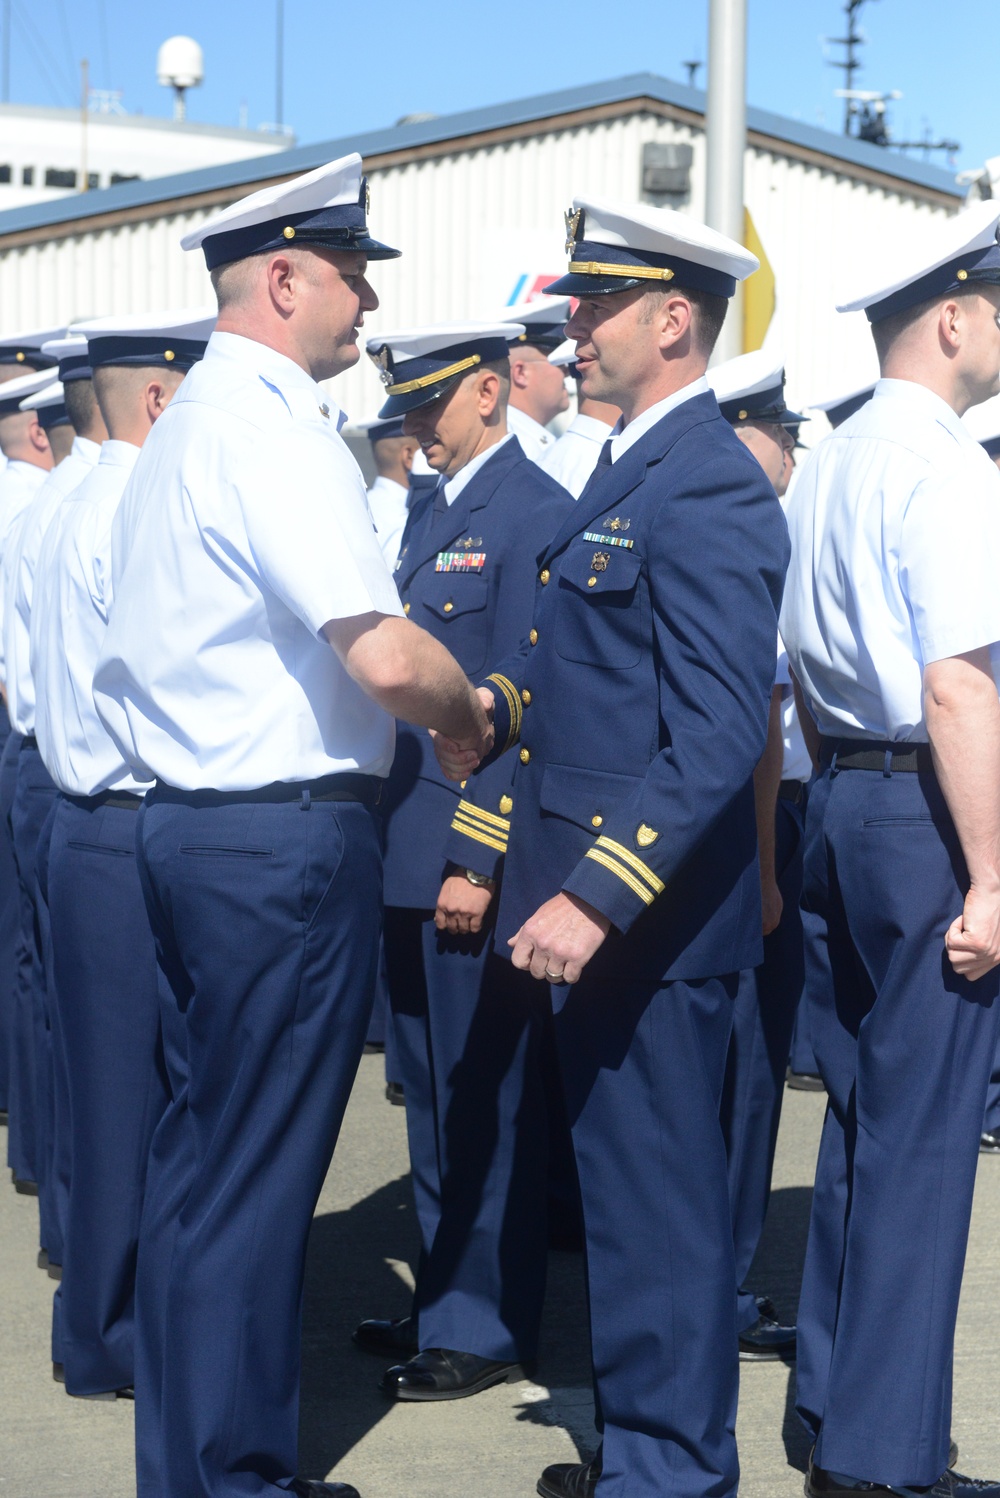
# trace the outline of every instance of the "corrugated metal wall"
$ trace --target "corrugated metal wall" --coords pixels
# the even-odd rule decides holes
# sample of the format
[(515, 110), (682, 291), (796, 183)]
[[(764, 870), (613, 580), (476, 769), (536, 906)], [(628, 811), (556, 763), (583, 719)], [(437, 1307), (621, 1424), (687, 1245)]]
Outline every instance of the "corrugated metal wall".
[[(368, 321), (371, 331), (446, 319), (489, 316), (507, 302), (521, 278), (558, 273), (565, 263), (563, 213), (575, 192), (634, 200), (639, 194), (643, 142), (688, 140), (695, 148), (690, 213), (703, 215), (704, 133), (650, 114), (637, 114), (391, 168), (373, 173), (371, 224), (376, 235), (405, 250), (402, 260), (372, 266), (372, 278), (382, 304)], [(871, 361), (871, 342), (862, 314), (840, 318), (833, 309), (837, 294), (851, 285), (884, 239), (911, 232), (948, 210), (919, 200), (772, 152), (753, 148), (747, 154), (746, 200), (776, 275), (778, 310), (768, 339), (785, 353), (791, 402), (815, 399)], [(184, 254), (177, 244), (184, 230), (207, 214), (166, 215), (112, 229), (74, 233), (61, 240), (0, 253), (0, 327), (12, 330), (88, 316), (192, 304), (211, 299), (210, 287), (200, 254)], [(332, 386), (335, 399), (357, 420), (374, 415), (380, 402), (380, 385), (366, 359)]]

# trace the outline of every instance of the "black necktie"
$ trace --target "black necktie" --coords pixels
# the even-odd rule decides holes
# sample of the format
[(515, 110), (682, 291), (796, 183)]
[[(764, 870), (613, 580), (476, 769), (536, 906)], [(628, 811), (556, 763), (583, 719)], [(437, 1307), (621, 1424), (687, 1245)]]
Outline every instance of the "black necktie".
[(612, 440), (610, 436), (603, 444), (594, 469), (579, 497), (579, 502), (587, 497), (596, 484), (600, 482), (603, 476), (612, 465)]

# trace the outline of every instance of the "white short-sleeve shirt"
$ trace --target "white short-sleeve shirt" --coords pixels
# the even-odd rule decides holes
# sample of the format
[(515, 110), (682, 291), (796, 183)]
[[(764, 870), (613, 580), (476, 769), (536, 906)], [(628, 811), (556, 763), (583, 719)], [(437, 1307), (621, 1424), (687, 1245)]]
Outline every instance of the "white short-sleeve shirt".
[(376, 477), (368, 492), (368, 502), (382, 552), (389, 569), (394, 568), (398, 556), (401, 539), (407, 518), (410, 493), (408, 488), (385, 476)]
[(89, 796), (108, 790), (142, 793), (148, 786), (136, 780), (97, 714), (93, 693), (93, 676), (106, 633), (112, 595), (111, 536), (114, 517), (140, 449), (125, 441), (107, 440), (99, 449), (99, 462), (55, 514), (46, 532), (37, 567), (30, 632), (30, 660), (35, 689), (35, 730), (42, 759), (58, 787), (69, 795)]
[(786, 509), (792, 547), (779, 626), (794, 670), (824, 735), (926, 742), (921, 678), (925, 664), (991, 646), (996, 677), (1000, 657), (1000, 473), (949, 406), (929, 389), (909, 381), (879, 380), (872, 400), (812, 451)]
[[(8, 460), (0, 475), (0, 625), (4, 619), (4, 601), (5, 583), (8, 572), (7, 562), (14, 548), (17, 532), (28, 507), (52, 472), (19, 459)], [(5, 676), (6, 666), (5, 660), (6, 644), (2, 631), (0, 631), (0, 677)]]
[(327, 621), (373, 613), (402, 616), (402, 608), (372, 524), (360, 470), (338, 432), (342, 417), (317, 384), (291, 360), (259, 343), (218, 331), (147, 438), (115, 519), (112, 542), (114, 602), (94, 685), (98, 711), (137, 779), (159, 779), (183, 789), (241, 790), (353, 770), (385, 776), (394, 751), (394, 721), (351, 679), (320, 631)]
[(30, 625), (38, 563), (45, 536), (57, 513), (68, 497), (94, 468), (100, 453), (100, 444), (76, 435), (69, 453), (47, 476), (22, 518), (13, 536), (4, 562), (5, 580), (3, 593), (6, 684), (9, 714), (13, 727), (23, 735), (35, 732), (35, 689), (30, 666)]
[(552, 451), (557, 440), (553, 433), (527, 413), (508, 403), (507, 410), (507, 430), (518, 438), (525, 454), (529, 459), (542, 466), (545, 456)]
[(579, 413), (568, 428), (545, 453), (541, 465), (548, 474), (575, 498), (579, 498), (596, 466), (603, 444), (611, 434), (612, 427), (593, 417)]

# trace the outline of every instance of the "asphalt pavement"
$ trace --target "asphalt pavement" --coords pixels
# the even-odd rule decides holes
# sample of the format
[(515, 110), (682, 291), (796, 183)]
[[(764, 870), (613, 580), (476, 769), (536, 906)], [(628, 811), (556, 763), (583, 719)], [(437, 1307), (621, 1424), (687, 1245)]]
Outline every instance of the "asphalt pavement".
[[(530, 1498), (542, 1466), (589, 1453), (594, 1441), (581, 1257), (553, 1252), (540, 1358), (533, 1380), (499, 1387), (470, 1399), (433, 1405), (389, 1405), (376, 1387), (382, 1364), (352, 1347), (349, 1334), (359, 1318), (405, 1314), (416, 1247), (403, 1110), (385, 1102), (381, 1056), (364, 1057), (336, 1156), (318, 1205), (310, 1246), (305, 1301), (300, 1473), (353, 1482), (365, 1498)], [(52, 1380), (49, 1341), (52, 1283), (37, 1267), (37, 1203), (0, 1182), (0, 1498), (133, 1498), (133, 1407), (126, 1402), (96, 1403), (72, 1399)], [(1000, 1157), (981, 1157), (956, 1349), (953, 1434), (961, 1446), (961, 1470), (1000, 1479), (1000, 1268)], [(783, 1318), (794, 1316), (824, 1098), (786, 1091), (770, 1216), (751, 1279), (754, 1289), (772, 1296)], [(807, 1444), (793, 1411), (794, 1373), (785, 1364), (743, 1365), (739, 1430), (742, 1467), (741, 1498), (788, 1498), (801, 1494)]]

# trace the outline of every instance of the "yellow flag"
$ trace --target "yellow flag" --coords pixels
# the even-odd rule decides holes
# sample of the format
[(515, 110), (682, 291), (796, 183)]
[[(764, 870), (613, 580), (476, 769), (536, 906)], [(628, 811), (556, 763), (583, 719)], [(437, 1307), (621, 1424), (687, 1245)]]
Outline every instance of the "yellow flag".
[(775, 279), (773, 270), (757, 232), (749, 211), (744, 208), (744, 245), (760, 260), (760, 269), (745, 282), (743, 290), (743, 353), (761, 349), (775, 309)]

